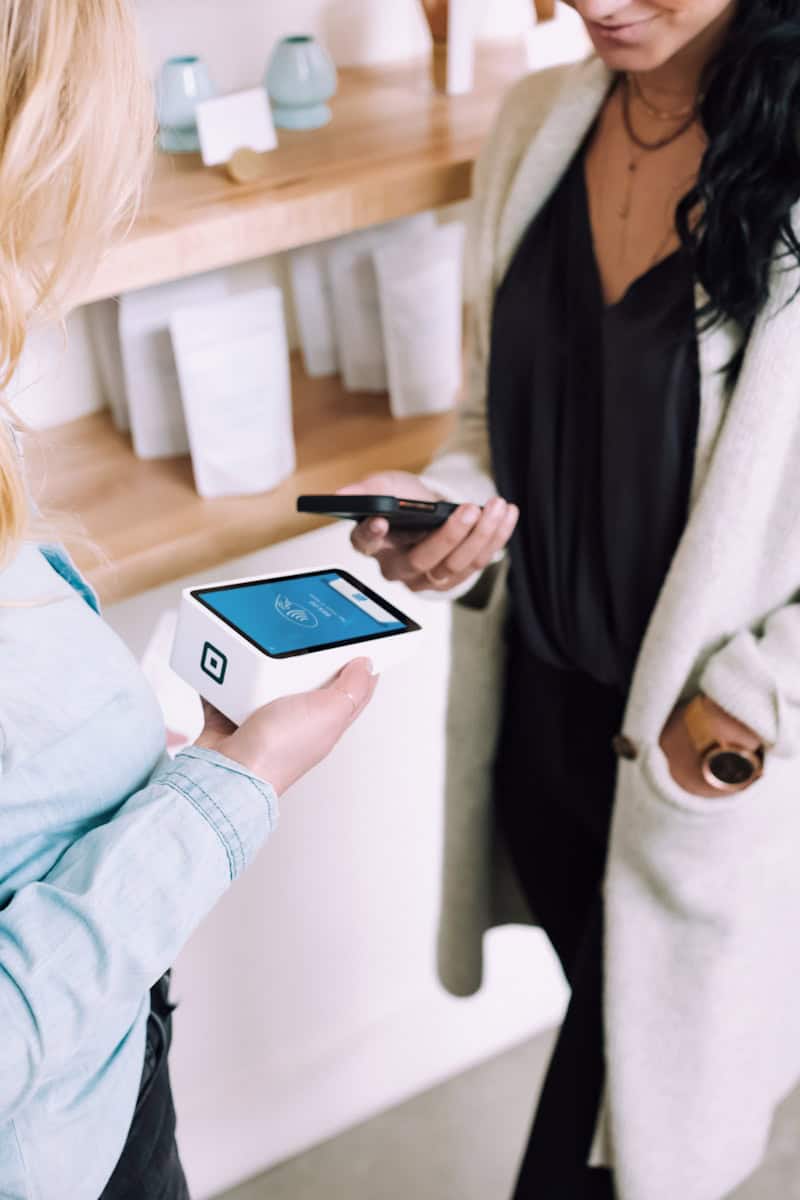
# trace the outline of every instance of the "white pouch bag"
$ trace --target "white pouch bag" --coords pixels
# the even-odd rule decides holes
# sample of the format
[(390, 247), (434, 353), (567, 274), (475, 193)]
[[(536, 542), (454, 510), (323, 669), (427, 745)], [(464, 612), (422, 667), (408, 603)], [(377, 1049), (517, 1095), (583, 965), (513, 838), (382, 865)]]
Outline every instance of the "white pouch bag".
[[(83, 308), (77, 308), (66, 318), (66, 331), (43, 317), (30, 320), (23, 352), (6, 389), (6, 398), (12, 410), (22, 423), (36, 430), (49, 428), (100, 411), (105, 405)], [(4, 417), (0, 411), (0, 424)]]
[(462, 380), (462, 332), (464, 223), (453, 222), (421, 236), (385, 245), (375, 250), (373, 255), (378, 283), (392, 416), (401, 418), (442, 412), (455, 407)]
[(119, 334), (134, 452), (143, 459), (179, 456), (187, 453), (189, 447), (169, 326), (170, 315), (177, 309), (208, 302), (227, 295), (227, 281), (225, 271), (198, 275), (121, 295), (119, 305)]
[(290, 364), (281, 288), (267, 287), (234, 295), (203, 305), (175, 311), (169, 319), (197, 490), (202, 497), (242, 495), (271, 490), (295, 470), (295, 452), (292, 426)]
[(345, 389), (352, 392), (386, 392), (388, 380), (381, 325), (377, 281), (372, 253), (379, 247), (395, 240), (417, 236), (437, 227), (434, 213), (423, 213), (416, 216), (357, 232), (335, 241), (328, 255), (328, 269), (342, 376)]
[(289, 269), (298, 331), (305, 370), (309, 377), (316, 378), (334, 375), (340, 370), (330, 284), (326, 263), (332, 244), (326, 241), (291, 251), (289, 255)]
[(84, 309), (101, 392), (110, 412), (115, 427), (122, 432), (129, 432), (130, 422), (119, 332), (119, 301), (114, 297), (89, 304)]

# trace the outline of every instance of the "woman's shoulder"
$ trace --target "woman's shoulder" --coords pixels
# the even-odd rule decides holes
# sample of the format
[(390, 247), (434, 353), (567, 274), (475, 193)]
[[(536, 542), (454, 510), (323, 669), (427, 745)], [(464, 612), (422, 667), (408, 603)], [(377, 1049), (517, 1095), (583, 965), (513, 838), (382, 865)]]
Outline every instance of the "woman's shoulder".
[(501, 118), (506, 121), (524, 116), (535, 118), (535, 109), (549, 109), (565, 86), (568, 80), (577, 76), (586, 67), (583, 61), (579, 63), (563, 64), (530, 72), (518, 79), (506, 92), (500, 110)]
[(53, 569), (48, 557), (36, 542), (24, 542), (0, 566), (0, 618), (24, 606), (34, 607), (36, 601), (52, 602), (70, 597), (76, 593), (66, 580)]
[[(67, 572), (57, 569), (52, 556), (34, 542), (25, 542), (0, 568), (0, 657), (6, 667), (13, 662), (20, 669), (28, 662), (44, 657), (59, 662), (65, 649), (90, 657), (113, 636), (87, 599), (87, 594), (78, 585), (78, 576), (72, 583)], [(10, 681), (8, 669), (0, 671), (0, 697)]]
[(606, 77), (607, 69), (595, 55), (582, 60), (535, 71), (525, 75), (515, 82), (505, 94), (486, 145), (490, 146), (517, 144), (526, 145), (552, 112), (562, 105), (568, 104), (577, 91), (588, 85), (596, 86), (598, 76)]
[(474, 176), (474, 192), (479, 210), (483, 210), (490, 196), (501, 205), (520, 160), (550, 117), (556, 116), (563, 107), (565, 113), (587, 90), (596, 92), (605, 85), (608, 73), (604, 64), (595, 55), (586, 59), (529, 73), (518, 80), (506, 93), (477, 161)]
[(7, 751), (10, 743), (22, 756), (68, 735), (95, 714), (105, 712), (110, 720), (117, 707), (126, 710), (128, 721), (143, 713), (151, 724), (153, 702), (138, 666), (127, 648), (75, 587), (54, 568), (36, 544), (25, 544), (0, 571), (0, 724)]

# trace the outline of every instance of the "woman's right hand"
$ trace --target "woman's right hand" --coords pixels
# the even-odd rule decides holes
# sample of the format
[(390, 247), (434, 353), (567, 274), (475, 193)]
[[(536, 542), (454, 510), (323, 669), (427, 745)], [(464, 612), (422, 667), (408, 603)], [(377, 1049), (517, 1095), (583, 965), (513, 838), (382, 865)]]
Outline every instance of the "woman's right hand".
[(328, 755), (346, 731), (362, 713), (371, 699), (379, 677), (372, 676), (370, 660), (362, 658), (350, 662), (327, 684), (316, 690), (280, 698), (258, 710), (238, 728), (204, 700), (205, 726), (195, 745), (219, 752), (270, 784), (279, 796)]
[[(513, 534), (519, 515), (518, 508), (495, 496), (482, 510), (475, 504), (462, 504), (442, 527), (424, 536), (391, 531), (385, 518), (373, 518), (358, 523), (350, 539), (355, 549), (377, 560), (385, 579), (393, 581), (401, 581), (412, 591), (434, 590), (447, 592), (490, 564), (498, 552), (504, 549)], [(418, 476), (400, 471), (386, 471), (339, 490), (339, 494), (365, 494), (392, 495), (403, 498), (437, 501), (443, 498), (426, 486)]]

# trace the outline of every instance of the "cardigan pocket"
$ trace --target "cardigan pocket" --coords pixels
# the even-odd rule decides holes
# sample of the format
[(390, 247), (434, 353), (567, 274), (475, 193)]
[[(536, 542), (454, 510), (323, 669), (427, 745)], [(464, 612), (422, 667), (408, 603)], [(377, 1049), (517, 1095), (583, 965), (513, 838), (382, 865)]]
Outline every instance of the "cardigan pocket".
[(800, 978), (794, 932), (800, 910), (800, 880), (796, 849), (800, 841), (800, 791), (797, 761), (781, 760), (748, 790), (717, 801), (691, 795), (672, 781), (663, 751), (650, 742), (637, 762), (622, 760), (605, 888), (607, 1053), (612, 1125), (621, 1196), (721, 1198), (756, 1167), (765, 1150), (774, 1109), (800, 1077)]
[(768, 766), (766, 772), (744, 790), (734, 793), (720, 793), (719, 797), (705, 797), (694, 794), (684, 789), (673, 777), (666, 757), (659, 742), (644, 745), (641, 760), (641, 773), (649, 791), (661, 802), (688, 816), (704, 820), (709, 820), (731, 814), (741, 808), (759, 803), (765, 790), (769, 787), (771, 773)]
[(627, 856), (663, 898), (669, 897), (672, 905), (699, 918), (727, 924), (728, 918), (743, 905), (751, 910), (744, 923), (766, 919), (764, 906), (778, 900), (782, 890), (800, 895), (800, 877), (796, 863), (796, 848), (800, 834), (800, 762), (776, 758), (762, 777), (744, 791), (714, 799), (690, 794), (672, 778), (665, 754), (656, 742), (644, 746), (639, 762), (620, 762), (611, 854)]

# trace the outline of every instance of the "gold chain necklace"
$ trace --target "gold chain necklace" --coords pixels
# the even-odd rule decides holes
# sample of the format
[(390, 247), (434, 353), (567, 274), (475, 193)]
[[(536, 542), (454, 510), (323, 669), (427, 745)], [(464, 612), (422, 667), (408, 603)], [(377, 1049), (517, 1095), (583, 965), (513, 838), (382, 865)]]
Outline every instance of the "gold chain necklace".
[[(627, 166), (627, 175), (628, 183), (625, 196), (618, 211), (620, 219), (627, 221), (631, 213), (635, 175), (646, 153), (656, 151), (671, 144), (685, 134), (695, 122), (697, 115), (697, 104), (693, 105), (689, 112), (681, 115), (683, 119), (678, 128), (668, 135), (650, 143), (639, 137), (633, 127), (630, 106), (630, 76), (624, 75), (622, 82), (622, 111), (624, 127), (631, 145)], [(633, 146), (642, 151), (637, 155), (633, 153)]]
[[(629, 139), (639, 148), (646, 151), (656, 151), (679, 139), (696, 121), (698, 109), (697, 101), (687, 113), (682, 114), (683, 118), (680, 125), (671, 133), (652, 142), (646, 141), (638, 135), (633, 127), (630, 102), (631, 94), (630, 78), (627, 74), (624, 79), (622, 102), (623, 119)], [(677, 113), (673, 119), (678, 119)]]
[[(619, 216), (622, 221), (620, 259), (625, 257), (628, 239), (628, 220), (631, 215), (634, 185), (639, 166), (646, 154), (659, 150), (675, 142), (691, 128), (697, 118), (700, 99), (687, 111), (672, 115), (673, 120), (681, 119), (681, 124), (671, 133), (653, 142), (647, 142), (638, 135), (633, 127), (631, 112), (631, 77), (627, 74), (622, 77), (622, 109), (623, 123), (630, 145), (626, 172), (628, 181), (625, 195), (618, 211)], [(653, 266), (660, 258), (674, 232), (670, 226), (651, 259), (650, 265)], [(635, 80), (633, 86), (637, 88), (637, 94), (641, 95)]]
[(670, 121), (682, 119), (696, 112), (700, 102), (699, 99), (683, 109), (672, 111), (661, 110), (655, 107), (645, 94), (637, 75), (630, 73), (627, 77), (631, 82), (638, 98), (645, 109), (655, 118), (662, 121)]

